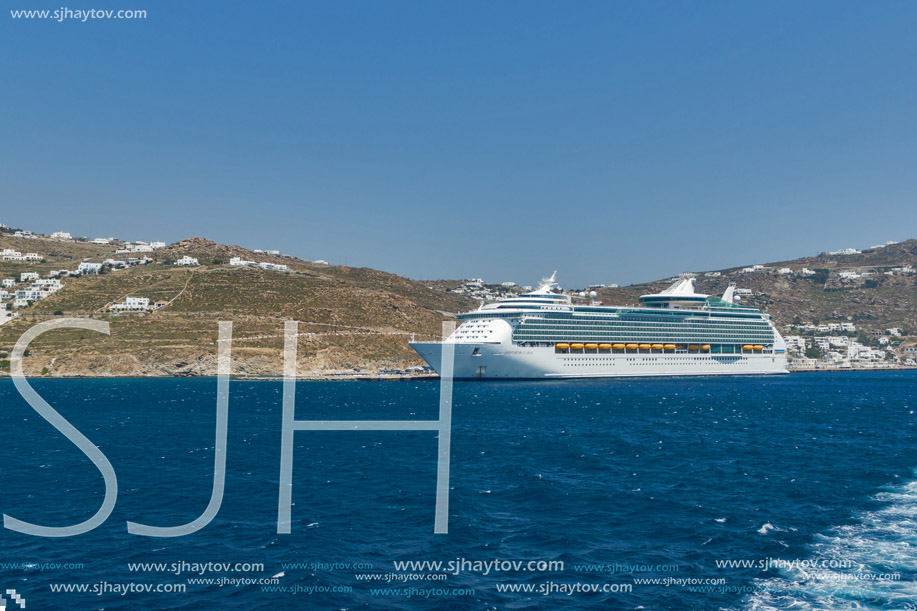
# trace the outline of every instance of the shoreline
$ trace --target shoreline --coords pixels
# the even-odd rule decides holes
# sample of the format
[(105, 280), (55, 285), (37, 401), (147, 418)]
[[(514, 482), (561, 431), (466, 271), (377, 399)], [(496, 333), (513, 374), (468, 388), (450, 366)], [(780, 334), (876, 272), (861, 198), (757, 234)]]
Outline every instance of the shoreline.
[[(436, 382), (440, 380), (440, 376), (436, 374), (412, 375), (385, 374), (367, 375), (328, 374), (296, 376), (295, 381), (384, 382)], [(217, 375), (176, 375), (120, 376), (79, 375), (57, 376), (42, 376), (26, 376), (27, 381), (44, 380), (107, 380), (158, 379), (165, 380), (188, 379), (217, 379)], [(788, 374), (802, 373), (855, 372), (889, 372), (917, 370), (914, 365), (882, 368), (829, 368), (795, 369), (787, 370)], [(674, 378), (682, 379), (689, 378), (750, 377), (773, 377), (771, 376), (757, 376), (687, 375), (685, 376), (631, 376), (566, 378), (571, 381), (580, 380), (626, 380)], [(279, 382), (285, 381), (283, 376), (243, 376), (231, 375), (229, 380), (239, 382), (249, 381), (254, 382), (262, 381)], [(10, 374), (3, 372), (0, 376), (0, 381), (13, 379)], [(502, 380), (490, 379), (485, 381), (491, 382)], [(540, 381), (539, 378), (524, 381)]]

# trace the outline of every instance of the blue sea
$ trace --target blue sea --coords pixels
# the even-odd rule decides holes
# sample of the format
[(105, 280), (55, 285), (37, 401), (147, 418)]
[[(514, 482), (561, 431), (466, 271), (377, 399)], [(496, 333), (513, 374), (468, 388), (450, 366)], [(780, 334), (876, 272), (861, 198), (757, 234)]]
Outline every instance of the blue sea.
[[(725, 378), (483, 383), (463, 382), (454, 385), (448, 534), (433, 534), (438, 443), (436, 431), (296, 431), (294, 441), (292, 534), (277, 534), (282, 383), (238, 380), (230, 383), (228, 463), (223, 503), (214, 521), (191, 536), (152, 539), (127, 533), (126, 521), (170, 527), (196, 520), (210, 500), (214, 465), (216, 379), (33, 380), (33, 386), (55, 409), (103, 451), (118, 476), (118, 499), (110, 518), (92, 532), (68, 538), (42, 538), (0, 529), (0, 592), (15, 610), (11, 589), (32, 609), (653, 609), (700, 610), (917, 609), (917, 371), (797, 374), (771, 378)], [(21, 520), (49, 526), (73, 525), (92, 516), (101, 504), (105, 486), (97, 468), (21, 398), (10, 380), (0, 381), (0, 512)], [(297, 386), (297, 419), (437, 419), (440, 386), (434, 382), (300, 382)]]

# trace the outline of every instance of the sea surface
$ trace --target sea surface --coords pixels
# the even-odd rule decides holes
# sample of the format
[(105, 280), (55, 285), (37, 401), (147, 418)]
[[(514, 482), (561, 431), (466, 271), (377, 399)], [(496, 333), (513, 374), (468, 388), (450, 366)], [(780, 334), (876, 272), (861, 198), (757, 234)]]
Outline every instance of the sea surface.
[[(433, 534), (438, 443), (436, 431), (296, 431), (294, 439), (292, 534), (277, 534), (282, 383), (235, 381), (230, 384), (228, 466), (222, 506), (211, 523), (192, 535), (155, 539), (128, 534), (126, 521), (170, 527), (196, 520), (210, 500), (214, 465), (216, 379), (34, 380), (33, 386), (47, 402), (103, 451), (118, 476), (118, 501), (110, 518), (92, 532), (68, 538), (42, 538), (0, 529), (0, 594), (13, 589), (34, 609), (640, 609), (702, 610), (917, 609), (917, 371), (796, 374), (778, 377), (462, 383), (454, 385), (448, 534)], [(25, 402), (9, 380), (0, 381), (0, 513), (49, 527), (79, 523), (97, 512), (105, 491), (97, 467)], [(440, 388), (436, 382), (302, 382), (297, 385), (296, 419), (437, 419)]]

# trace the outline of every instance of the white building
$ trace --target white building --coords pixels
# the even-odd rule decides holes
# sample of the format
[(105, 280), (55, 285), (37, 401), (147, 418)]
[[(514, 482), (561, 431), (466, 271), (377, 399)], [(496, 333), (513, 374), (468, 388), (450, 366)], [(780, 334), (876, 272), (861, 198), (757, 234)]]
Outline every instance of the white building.
[(126, 243), (123, 248), (116, 250), (116, 254), (125, 254), (145, 252), (152, 252), (153, 248), (152, 246), (143, 242), (138, 242), (134, 244)]
[(108, 245), (111, 243), (111, 239), (107, 238), (96, 238), (90, 241), (91, 244), (100, 245)]
[(269, 250), (265, 252), (270, 255), (278, 256), (280, 255), (280, 251), (278, 250)]
[(16, 283), (15, 279), (9, 278), (7, 278), (2, 280), (2, 287), (5, 288), (10, 288), (14, 287), (17, 283)]
[(806, 344), (805, 339), (801, 336), (784, 336), (784, 339), (787, 345), (787, 349), (792, 352), (800, 353), (804, 353), (806, 349)]
[(37, 237), (30, 231), (17, 231), (14, 233), (14, 237), (21, 238), (33, 239)]
[(886, 333), (890, 335), (898, 337), (902, 336), (903, 332), (900, 328), (890, 328), (885, 330)]
[(715, 271), (713, 272), (707, 272), (703, 275), (706, 277), (719, 277), (721, 276), (721, 272)]
[(84, 275), (92, 275), (99, 274), (103, 265), (102, 263), (82, 262), (78, 267), (77, 272)]
[(254, 261), (244, 260), (240, 257), (232, 257), (229, 264), (232, 266), (255, 266), (258, 264)]
[(288, 268), (287, 265), (279, 264), (274, 264), (267, 262), (263, 262), (259, 264), (259, 268), (271, 271), (287, 271)]
[(799, 270), (799, 274), (806, 276), (810, 276), (815, 274), (817, 273), (807, 268), (801, 268), (803, 269)]
[(175, 262), (175, 265), (182, 266), (198, 266), (199, 264), (198, 259), (186, 255), (182, 257), (182, 258)]
[(53, 239), (64, 240), (72, 240), (71, 234), (67, 232), (53, 232), (50, 237)]
[(22, 272), (20, 275), (20, 282), (27, 282), (32, 281), (39, 280), (40, 276), (37, 272)]
[(55, 292), (61, 289), (64, 286), (58, 278), (37, 279), (32, 285), (32, 287), (36, 287), (42, 290), (45, 290), (51, 293)]
[(166, 243), (161, 241), (154, 241), (149, 244), (150, 247), (155, 250), (157, 249), (161, 249), (166, 247)]
[(149, 298), (143, 297), (127, 297), (124, 303), (115, 304), (109, 307), (113, 310), (128, 311), (141, 311), (149, 309)]
[(793, 271), (791, 268), (783, 267), (778, 270), (778, 274), (784, 275), (788, 275), (793, 273)]
[(506, 288), (510, 288), (516, 286), (516, 284), (515, 282), (507, 281), (509, 282), (505, 282), (501, 283), (501, 286)]

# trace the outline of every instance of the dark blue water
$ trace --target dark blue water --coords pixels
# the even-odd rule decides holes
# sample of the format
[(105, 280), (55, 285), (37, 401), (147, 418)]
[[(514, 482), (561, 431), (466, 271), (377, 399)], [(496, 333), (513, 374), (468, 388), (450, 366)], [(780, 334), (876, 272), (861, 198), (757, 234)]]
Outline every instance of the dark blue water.
[[(167, 527), (195, 520), (209, 501), (213, 466), (215, 379), (35, 381), (35, 389), (102, 450), (116, 469), (120, 491), (116, 510), (104, 525), (86, 535), (49, 540), (0, 529), (0, 591), (15, 589), (33, 609), (444, 609), (755, 609), (912, 608), (917, 601), (917, 502), (915, 433), (917, 377), (914, 372), (799, 374), (774, 378), (686, 379), (544, 383), (459, 383), (455, 384), (449, 535), (433, 535), (436, 465), (436, 432), (296, 432), (292, 535), (276, 534), (281, 434), (281, 383), (236, 381), (231, 384), (228, 471), (223, 506), (213, 523), (193, 535), (168, 540), (128, 535), (126, 520)], [(0, 381), (0, 511), (42, 525), (69, 525), (95, 513), (105, 491), (98, 471), (83, 455), (30, 408), (9, 381)], [(436, 419), (438, 412), (438, 384), (309, 382), (297, 385), (298, 419)], [(457, 561), (561, 561), (563, 566), (514, 570), (464, 564), (463, 571), (395, 568), (395, 561)], [(790, 567), (739, 566), (769, 560), (847, 564), (817, 573)], [(126, 584), (187, 588), (185, 593), (118, 591)], [(255, 567), (193, 567), (194, 563), (247, 563)], [(51, 591), (62, 584), (89, 589), (86, 593)], [(223, 579), (225, 585), (194, 583), (188, 579)], [(281, 574), (274, 584), (250, 583)], [(131, 563), (163, 563), (139, 570)]]

